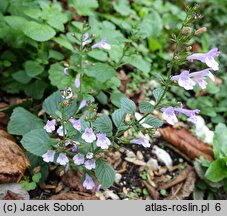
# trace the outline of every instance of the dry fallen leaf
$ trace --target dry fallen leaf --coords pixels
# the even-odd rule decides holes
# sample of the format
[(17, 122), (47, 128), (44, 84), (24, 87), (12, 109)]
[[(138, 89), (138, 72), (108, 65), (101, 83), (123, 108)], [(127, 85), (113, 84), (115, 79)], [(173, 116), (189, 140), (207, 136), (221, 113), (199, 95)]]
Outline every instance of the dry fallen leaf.
[(19, 181), (23, 175), (25, 171), (29, 166), (30, 165), (22, 150), (13, 140), (10, 136), (10, 135), (1, 131), (0, 142), (0, 156), (1, 160), (0, 161), (0, 183), (6, 183)]
[(192, 167), (191, 166), (188, 170), (187, 174), (187, 178), (186, 178), (185, 182), (180, 183), (176, 185), (171, 188), (171, 192), (169, 196), (165, 198), (167, 199), (165, 200), (182, 200), (190, 196), (190, 195), (193, 191), (195, 186), (196, 178), (196, 174)]
[(159, 129), (160, 132), (163, 137), (166, 141), (170, 143), (174, 146), (191, 159), (193, 159), (193, 160), (202, 156), (206, 159), (211, 160), (213, 160), (213, 152), (211, 146), (197, 139), (188, 129), (184, 128), (180, 129), (176, 129), (172, 127), (166, 127), (168, 128), (163, 128)]
[(57, 195), (54, 195), (49, 198), (49, 200), (97, 200), (99, 199), (95, 196), (87, 193), (75, 192), (63, 192)]
[(150, 195), (153, 200), (158, 200), (159, 198), (159, 194), (158, 190), (157, 192), (155, 188), (145, 181), (143, 181), (143, 183), (147, 189)]
[(3, 198), (3, 200), (23, 200), (23, 198), (17, 194), (9, 190), (8, 190)]

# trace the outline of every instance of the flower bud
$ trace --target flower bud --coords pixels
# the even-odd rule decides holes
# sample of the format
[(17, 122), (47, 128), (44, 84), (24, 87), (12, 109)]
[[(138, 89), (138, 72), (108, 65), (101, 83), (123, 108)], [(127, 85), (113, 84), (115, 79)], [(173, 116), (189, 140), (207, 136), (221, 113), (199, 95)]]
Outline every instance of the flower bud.
[(188, 51), (192, 50), (192, 46), (187, 46), (189, 47), (186, 47), (187, 52)]
[(195, 31), (194, 35), (199, 35), (207, 31), (207, 28), (205, 27), (201, 27), (203, 28), (199, 28), (199, 29)]
[(186, 27), (182, 30), (182, 34), (185, 35), (186, 35), (190, 32), (191, 28), (190, 27)]

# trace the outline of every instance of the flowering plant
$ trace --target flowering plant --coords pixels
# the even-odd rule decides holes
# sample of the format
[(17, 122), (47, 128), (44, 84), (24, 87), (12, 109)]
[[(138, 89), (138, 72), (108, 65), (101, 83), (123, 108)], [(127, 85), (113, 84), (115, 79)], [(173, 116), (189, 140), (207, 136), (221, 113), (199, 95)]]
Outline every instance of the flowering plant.
[[(115, 71), (113, 68), (118, 69), (123, 63), (126, 56), (131, 54), (130, 47), (125, 45), (120, 59), (112, 62), (112, 66), (98, 62), (94, 63), (89, 61), (89, 56), (91, 51), (101, 49), (107, 51), (111, 51), (112, 47), (107, 38), (103, 38), (95, 42), (95, 37), (89, 33), (89, 28), (86, 24), (80, 27), (82, 33), (73, 35), (78, 45), (75, 51), (75, 57), (70, 65), (65, 62), (65, 67), (62, 71), (63, 79), (66, 80), (65, 87), (49, 96), (43, 103), (43, 109), (48, 115), (44, 125), (40, 119), (35, 119), (32, 114), (22, 108), (15, 109), (10, 121), (8, 129), (13, 133), (16, 124), (18, 128), (18, 116), (22, 116), (30, 121), (30, 125), (25, 125), (31, 129), (27, 134), (23, 130), (17, 135), (23, 135), (21, 143), (30, 153), (41, 157), (44, 162), (57, 164), (64, 172), (70, 169), (81, 171), (84, 175), (83, 186), (89, 190), (94, 188), (99, 189), (99, 184), (105, 189), (112, 185), (115, 177), (114, 169), (107, 163), (105, 153), (107, 151), (118, 149), (120, 145), (128, 143), (140, 145), (146, 148), (150, 148), (153, 135), (156, 129), (163, 125), (161, 115), (155, 116), (153, 110), (160, 110), (162, 114), (162, 119), (173, 126), (178, 120), (178, 116), (182, 114), (188, 117), (189, 122), (196, 122), (196, 116), (200, 111), (197, 109), (191, 110), (183, 108), (182, 104), (177, 103), (173, 104), (165, 101), (165, 95), (174, 81), (187, 90), (193, 89), (194, 86), (198, 84), (203, 90), (206, 86), (206, 77), (214, 78), (210, 70), (218, 70), (218, 63), (213, 59), (221, 53), (215, 48), (207, 53), (196, 53), (188, 56), (188, 44), (193, 36), (203, 32), (204, 28), (194, 31), (192, 25), (197, 18), (196, 11), (196, 7), (186, 9), (186, 17), (178, 34), (173, 36), (172, 40), (177, 44), (171, 61), (168, 66), (167, 78), (162, 81), (163, 87), (158, 88), (153, 91), (154, 103), (143, 101), (136, 105), (132, 100), (121, 94), (117, 101), (118, 108), (110, 113), (98, 113), (98, 108), (95, 102), (94, 96), (97, 96), (97, 92), (88, 85), (87, 76), (95, 78), (103, 84), (114, 77)], [(197, 60), (207, 64), (209, 68), (196, 72), (190, 73), (189, 69), (183, 71), (178, 75), (172, 76), (173, 71), (179, 68), (186, 60), (190, 61)], [(126, 138), (121, 136), (128, 130), (133, 131), (132, 135)], [(95, 182), (96, 177), (99, 183)]]

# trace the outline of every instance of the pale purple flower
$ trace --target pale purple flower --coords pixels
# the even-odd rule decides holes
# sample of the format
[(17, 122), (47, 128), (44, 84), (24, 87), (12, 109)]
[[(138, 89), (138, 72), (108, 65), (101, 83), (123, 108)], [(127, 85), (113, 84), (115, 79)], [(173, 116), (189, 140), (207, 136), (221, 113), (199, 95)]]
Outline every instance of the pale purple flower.
[(66, 157), (66, 153), (60, 153), (58, 157), (56, 162), (60, 164), (61, 165), (65, 165), (69, 163), (69, 160), (67, 156)]
[(69, 86), (68, 88), (62, 91), (61, 92), (63, 98), (67, 100), (70, 99), (73, 95), (72, 90)]
[(107, 42), (106, 38), (104, 38), (99, 42), (98, 42), (91, 46), (93, 47), (91, 47), (92, 49), (97, 48), (101, 48), (109, 50), (111, 49), (111, 45), (107, 43)]
[(69, 120), (72, 124), (72, 125), (76, 130), (80, 131), (81, 129), (81, 127), (80, 120), (76, 120), (72, 118), (69, 119)]
[(53, 162), (54, 160), (55, 151), (53, 150), (49, 150), (44, 154), (42, 155), (43, 161), (48, 162)]
[(73, 146), (72, 151), (73, 153), (77, 152), (78, 148), (78, 144), (75, 143)]
[(205, 80), (206, 77), (208, 77), (213, 80), (214, 80), (214, 77), (212, 73), (210, 72), (211, 68), (209, 68), (196, 72), (189, 73), (189, 71), (183, 70), (180, 75), (176, 75), (171, 77), (171, 80), (176, 81), (177, 81), (179, 85), (187, 90), (192, 90), (195, 85), (197, 84), (203, 89), (205, 89), (207, 84), (207, 83)]
[(88, 152), (86, 155), (86, 159), (92, 159), (93, 157), (93, 153), (92, 152)]
[[(60, 126), (57, 131), (58, 135), (63, 137), (64, 135), (63, 130), (63, 126)], [(65, 128), (65, 130), (65, 135), (67, 132)]]
[(65, 68), (64, 69), (64, 76), (69, 76), (68, 72), (66, 71), (70, 68), (67, 67)]
[(74, 84), (76, 88), (80, 88), (80, 77), (77, 77), (75, 80)]
[(96, 140), (96, 137), (94, 133), (92, 128), (86, 128), (84, 133), (82, 134), (81, 138), (85, 140), (87, 143), (91, 143)]
[(87, 189), (88, 190), (90, 190), (94, 188), (95, 186), (95, 184), (92, 178), (87, 174), (85, 175), (85, 179), (83, 183), (83, 187)]
[(162, 118), (168, 122), (169, 124), (174, 125), (177, 121), (178, 123), (178, 120), (176, 116), (175, 111), (173, 107), (169, 107), (167, 108), (162, 108), (161, 111), (163, 112), (162, 117)]
[(179, 114), (183, 114), (187, 116), (189, 118), (187, 119), (194, 123), (196, 122), (197, 118), (196, 114), (197, 114), (201, 111), (197, 109), (192, 110), (184, 109), (181, 107), (177, 108), (174, 108), (177, 115)]
[(67, 146), (71, 144), (71, 141), (70, 140), (66, 140), (65, 142), (65, 146)]
[(96, 145), (101, 148), (104, 149), (108, 149), (108, 148), (111, 144), (111, 142), (107, 136), (105, 135), (107, 134), (100, 133), (95, 135), (97, 136), (97, 138)]
[(161, 112), (163, 112), (163, 116), (162, 114), (163, 119), (167, 121), (169, 124), (173, 125), (177, 122), (178, 122), (177, 116), (181, 114), (183, 114), (187, 116), (188, 118), (188, 120), (193, 121), (191, 122), (195, 123), (197, 119), (196, 113), (197, 114), (201, 111), (197, 109), (193, 110), (184, 109), (181, 107), (177, 107), (175, 108), (170, 106), (170, 107), (165, 108), (161, 108)]
[(89, 170), (95, 169), (96, 165), (96, 160), (94, 159), (89, 160), (85, 161), (84, 166), (85, 164), (85, 167)]
[(54, 119), (52, 120), (48, 120), (45, 126), (44, 125), (44, 130), (45, 128), (46, 132), (50, 133), (54, 131), (55, 129), (56, 124), (56, 120)]
[(87, 106), (87, 101), (84, 99), (83, 99), (80, 104), (78, 109), (80, 110), (84, 107)]
[(82, 47), (83, 47), (88, 44), (92, 42), (89, 38), (91, 36), (87, 33), (86, 32), (83, 36), (83, 38)]
[(149, 143), (149, 139), (146, 137), (144, 136), (137, 139), (134, 139), (129, 142), (132, 144), (136, 144), (141, 145), (146, 148), (148, 148), (152, 145)]
[(217, 61), (213, 58), (220, 55), (220, 51), (216, 48), (214, 48), (209, 51), (210, 52), (204, 53), (195, 53), (187, 57), (186, 59), (190, 61), (197, 60), (201, 61), (202, 62), (207, 64), (207, 66), (211, 68), (215, 71), (219, 69), (219, 65)]
[(84, 156), (84, 155), (79, 153), (77, 154), (73, 157), (73, 160), (75, 165), (79, 165), (84, 164), (84, 159), (85, 161)]
[(95, 192), (99, 192), (102, 186), (100, 183), (95, 189)]

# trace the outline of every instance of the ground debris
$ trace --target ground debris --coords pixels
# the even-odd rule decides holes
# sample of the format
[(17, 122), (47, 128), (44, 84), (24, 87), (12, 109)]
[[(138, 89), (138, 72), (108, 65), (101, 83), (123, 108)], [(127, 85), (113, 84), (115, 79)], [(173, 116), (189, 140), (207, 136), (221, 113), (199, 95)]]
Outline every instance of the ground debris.
[(98, 198), (94, 195), (88, 194), (90, 193), (76, 192), (62, 192), (62, 193), (55, 195), (52, 196), (48, 199), (51, 200), (98, 200)]
[(13, 138), (10, 135), (5, 132), (1, 130), (0, 137), (0, 159), (1, 157), (0, 164), (0, 184), (5, 183), (15, 182), (20, 180), (23, 175), (25, 171), (29, 166), (29, 163), (27, 159), (24, 154), (23, 150), (13, 141), (12, 142)]
[(211, 160), (213, 160), (213, 154), (211, 146), (199, 140), (194, 136), (192, 134), (187, 128), (176, 129), (172, 127), (166, 127), (168, 128), (163, 128), (159, 129), (160, 132), (164, 139), (178, 149), (183, 153), (189, 158), (193, 160), (202, 156), (206, 159)]
[(182, 200), (189, 197), (190, 195), (193, 191), (195, 187), (196, 178), (196, 174), (193, 168), (191, 167), (190, 166), (187, 172), (187, 177), (185, 181), (180, 183), (176, 185), (171, 188), (171, 192), (170, 193), (165, 199), (170, 200)]

